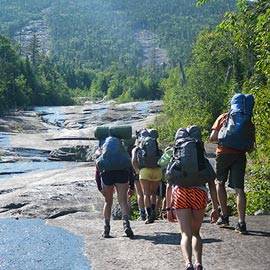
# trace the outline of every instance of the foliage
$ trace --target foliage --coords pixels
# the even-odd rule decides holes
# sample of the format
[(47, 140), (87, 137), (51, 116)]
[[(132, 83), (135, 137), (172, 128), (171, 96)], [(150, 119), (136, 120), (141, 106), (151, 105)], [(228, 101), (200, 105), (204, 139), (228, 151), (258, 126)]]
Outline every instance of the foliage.
[[(137, 37), (141, 31), (147, 30), (153, 33), (154, 45), (149, 45), (154, 51), (155, 45), (166, 49), (170, 60), (169, 65), (174, 67), (180, 63), (185, 64), (189, 58), (192, 44), (198, 32), (206, 26), (212, 26), (216, 24), (227, 10), (234, 9), (234, 0), (226, 1), (219, 0), (212, 4), (196, 8), (196, 0), (172, 0), (169, 5), (166, 1), (154, 0), (123, 1), (113, 0), (80, 0), (76, 1), (68, 0), (61, 0), (57, 1), (49, 0), (40, 1), (34, 0), (25, 1), (17, 0), (2, 0), (0, 14), (0, 33), (21, 43), (18, 49), (19, 53), (28, 57), (34, 73), (38, 73), (38, 69), (43, 53), (41, 51), (49, 49), (47, 55), (54, 64), (64, 83), (71, 91), (73, 96), (84, 94), (95, 99), (99, 99), (105, 96), (109, 98), (118, 98), (122, 101), (161, 98), (163, 94), (159, 82), (168, 74), (165, 70), (170, 67), (159, 67), (155, 59), (160, 57), (153, 52), (149, 60), (152, 64), (146, 67), (143, 63), (143, 48)], [(31, 41), (26, 47), (21, 40), (22, 36)], [(44, 47), (48, 42), (49, 48)], [(37, 80), (33, 83), (38, 84)]]
[(240, 0), (238, 4), (238, 11), (228, 13), (223, 21), (213, 30), (206, 30), (200, 33), (193, 48), (191, 62), (185, 70), (187, 81), (183, 81), (183, 72), (179, 69), (171, 70), (167, 79), (163, 80), (163, 86), (165, 91), (164, 102), (165, 106), (163, 119), (165, 119), (163, 125), (158, 127), (161, 131), (162, 138), (173, 138), (173, 133), (180, 127), (198, 123), (208, 134), (212, 124), (218, 115), (226, 110), (229, 98), (236, 92), (252, 93), (255, 97), (254, 121), (256, 128), (256, 150), (252, 157), (251, 169), (257, 172), (249, 179), (248, 190), (248, 213), (252, 213), (260, 208), (269, 209), (270, 136), (269, 132), (270, 104), (270, 71), (269, 67), (270, 55), (270, 38), (269, 34), (270, 24), (270, 3), (266, 0), (251, 2)]
[[(29, 60), (21, 57), (17, 53), (15, 48), (7, 38), (0, 36), (0, 64), (1, 68), (0, 73), (0, 113), (1, 113), (9, 109), (17, 108), (21, 108), (32, 105), (48, 105), (69, 104), (71, 101), (67, 87), (59, 73), (57, 71), (55, 65), (51, 63), (49, 59), (46, 58), (40, 59), (39, 63), (35, 61), (32, 65)], [(58, 88), (58, 92), (54, 90)]]
[(131, 220), (137, 220), (140, 216), (139, 209), (138, 207), (136, 194), (133, 194), (130, 199), (130, 216)]
[(269, 166), (266, 166), (266, 164), (261, 165), (256, 165), (251, 167), (250, 172), (249, 171), (250, 176), (247, 182), (247, 214), (253, 214), (257, 211), (260, 210), (264, 212), (265, 213), (270, 213), (270, 170)]

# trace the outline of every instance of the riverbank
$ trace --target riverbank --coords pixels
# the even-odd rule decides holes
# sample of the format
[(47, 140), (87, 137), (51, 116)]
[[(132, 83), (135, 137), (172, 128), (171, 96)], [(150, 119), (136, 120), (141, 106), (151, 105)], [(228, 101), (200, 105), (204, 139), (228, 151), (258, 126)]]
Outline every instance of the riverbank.
[[(180, 235), (178, 226), (162, 220), (147, 225), (139, 221), (131, 221), (136, 236), (133, 240), (123, 236), (121, 221), (112, 221), (112, 239), (105, 239), (101, 237), (103, 226), (101, 211), (103, 204), (103, 198), (97, 190), (94, 175), (95, 170), (93, 162), (89, 162), (75, 162), (64, 168), (26, 172), (18, 175), (13, 175), (1, 181), (0, 190), (0, 218), (22, 219), (27, 218), (42, 218), (48, 224), (64, 228), (84, 239), (84, 247), (85, 253), (93, 269), (125, 269), (129, 270), (138, 269), (181, 269), (185, 266), (179, 248)], [(147, 125), (155, 120), (156, 115), (161, 109), (161, 102), (150, 102), (146, 103), (129, 103), (120, 105), (107, 103), (97, 104), (87, 104), (83, 106), (63, 107), (57, 108), (58, 116), (43, 119), (44, 114), (30, 118), (25, 117), (23, 122), (29, 129), (22, 129), (9, 137), (9, 148), (16, 149), (54, 150), (60, 147), (72, 147), (83, 144), (94, 150), (98, 142), (93, 141), (77, 140), (61, 140), (62, 137), (91, 137), (96, 125), (103, 123), (107, 125), (124, 124), (131, 124), (134, 130)], [(247, 218), (249, 235), (240, 235), (229, 229), (220, 229), (216, 226), (209, 223), (207, 218), (203, 225), (202, 234), (204, 241), (204, 263), (207, 270), (216, 269), (267, 269), (270, 262), (268, 254), (270, 249), (269, 239), (270, 235), (270, 216), (257, 216)], [(33, 127), (35, 122), (42, 127), (40, 129)], [(56, 138), (61, 139), (56, 141), (47, 141)], [(232, 218), (232, 225), (237, 221)], [(45, 163), (39, 163), (41, 167)]]
[[(1, 210), (5, 209), (8, 211), (0, 213), (0, 217), (22, 218), (27, 217), (39, 217), (45, 219), (48, 224), (61, 227), (83, 238), (85, 253), (93, 269), (126, 269), (130, 270), (141, 269), (183, 269), (184, 265), (179, 246), (180, 236), (177, 224), (171, 224), (163, 220), (147, 225), (140, 221), (131, 222), (136, 237), (132, 240), (124, 236), (121, 221), (112, 221), (112, 239), (102, 239), (103, 222), (101, 216), (103, 201), (101, 194), (97, 191), (94, 179), (94, 167), (87, 164), (78, 167), (38, 174), (33, 172), (30, 179), (26, 182), (26, 174), (24, 179), (20, 176), (17, 180), (5, 181), (0, 189)], [(234, 270), (255, 269), (268, 269), (269, 258), (270, 216), (254, 216), (247, 217), (248, 235), (240, 235), (232, 229), (221, 229), (217, 226), (209, 223), (207, 216), (201, 230), (204, 243), (204, 264), (208, 270), (230, 269)], [(236, 224), (236, 218), (231, 218), (231, 225)]]

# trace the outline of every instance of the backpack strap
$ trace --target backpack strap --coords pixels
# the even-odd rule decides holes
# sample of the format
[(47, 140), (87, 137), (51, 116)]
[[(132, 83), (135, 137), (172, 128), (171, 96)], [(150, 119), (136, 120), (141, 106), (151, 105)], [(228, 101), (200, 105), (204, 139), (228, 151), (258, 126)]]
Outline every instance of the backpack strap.
[(243, 108), (244, 112), (242, 113), (247, 114), (246, 109), (246, 98), (243, 94)]

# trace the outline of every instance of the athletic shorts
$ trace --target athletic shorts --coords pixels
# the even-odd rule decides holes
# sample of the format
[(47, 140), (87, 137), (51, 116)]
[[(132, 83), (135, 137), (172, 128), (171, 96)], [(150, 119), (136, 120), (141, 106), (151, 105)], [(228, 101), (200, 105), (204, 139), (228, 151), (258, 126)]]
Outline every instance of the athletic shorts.
[(196, 210), (205, 209), (207, 205), (208, 198), (207, 196), (207, 192), (199, 188), (187, 188), (177, 187), (177, 186), (173, 188), (172, 195), (172, 208), (177, 209), (189, 209)]
[(103, 185), (111, 186), (112, 185), (119, 183), (128, 183), (129, 181), (130, 176), (130, 172), (128, 171), (121, 170), (118, 170), (114, 171), (109, 171), (101, 173), (101, 181)]
[(216, 160), (216, 168), (217, 180), (218, 182), (222, 182), (224, 183), (229, 179), (228, 187), (235, 188), (244, 189), (244, 182), (246, 163), (246, 156), (243, 152), (243, 154), (235, 153), (226, 153), (217, 155)]
[(139, 174), (139, 179), (141, 180), (156, 181), (160, 181), (162, 177), (162, 173), (161, 168), (157, 167), (158, 168), (146, 168), (140, 169)]

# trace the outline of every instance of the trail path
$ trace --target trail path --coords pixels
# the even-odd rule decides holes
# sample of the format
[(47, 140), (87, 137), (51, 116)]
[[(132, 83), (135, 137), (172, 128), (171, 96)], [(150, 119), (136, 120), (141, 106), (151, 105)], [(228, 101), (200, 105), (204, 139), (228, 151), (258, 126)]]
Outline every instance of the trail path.
[[(147, 225), (140, 221), (132, 221), (131, 224), (136, 237), (132, 240), (123, 236), (122, 221), (112, 221), (112, 239), (105, 239), (101, 237), (103, 226), (101, 215), (103, 200), (101, 195), (97, 190), (94, 178), (94, 168), (92, 162), (84, 162), (60, 169), (26, 173), (4, 180), (0, 180), (0, 218), (42, 218), (50, 225), (58, 226), (83, 237), (84, 243), (84, 250), (93, 270), (109, 269), (144, 270), (157, 269), (185, 269), (179, 246), (180, 236), (177, 224), (171, 224), (163, 220)], [(270, 263), (269, 253), (270, 249), (270, 216), (255, 216), (247, 218), (248, 235), (240, 235), (232, 229), (221, 229), (209, 223), (210, 218), (206, 217), (202, 227), (202, 234), (204, 245), (203, 261), (206, 269), (252, 270), (257, 269), (268, 270)], [(16, 126), (22, 122), (21, 131), (12, 136), (11, 145), (15, 147), (20, 147), (50, 150), (71, 143), (76, 144), (80, 142), (47, 142), (45, 138), (57, 138), (65, 135), (86, 137), (93, 134), (93, 129), (98, 123), (105, 122), (109, 124), (116, 120), (119, 121), (114, 123), (131, 123), (134, 129), (145, 126), (155, 119), (155, 114), (159, 110), (160, 104), (150, 103), (151, 109), (145, 114), (141, 112), (133, 113), (141, 105), (138, 103), (114, 106), (106, 112), (94, 114), (95, 108), (88, 110), (77, 107), (71, 107), (65, 115), (64, 130), (48, 128), (48, 123), (45, 130), (40, 122), (36, 123), (36, 117), (26, 117), (21, 121), (16, 121)], [(5, 118), (2, 121), (7, 131), (14, 120)], [(233, 226), (236, 222), (236, 218), (231, 218)], [(127, 105), (132, 107), (134, 109), (127, 109)], [(154, 114), (149, 113), (153, 109)]]

